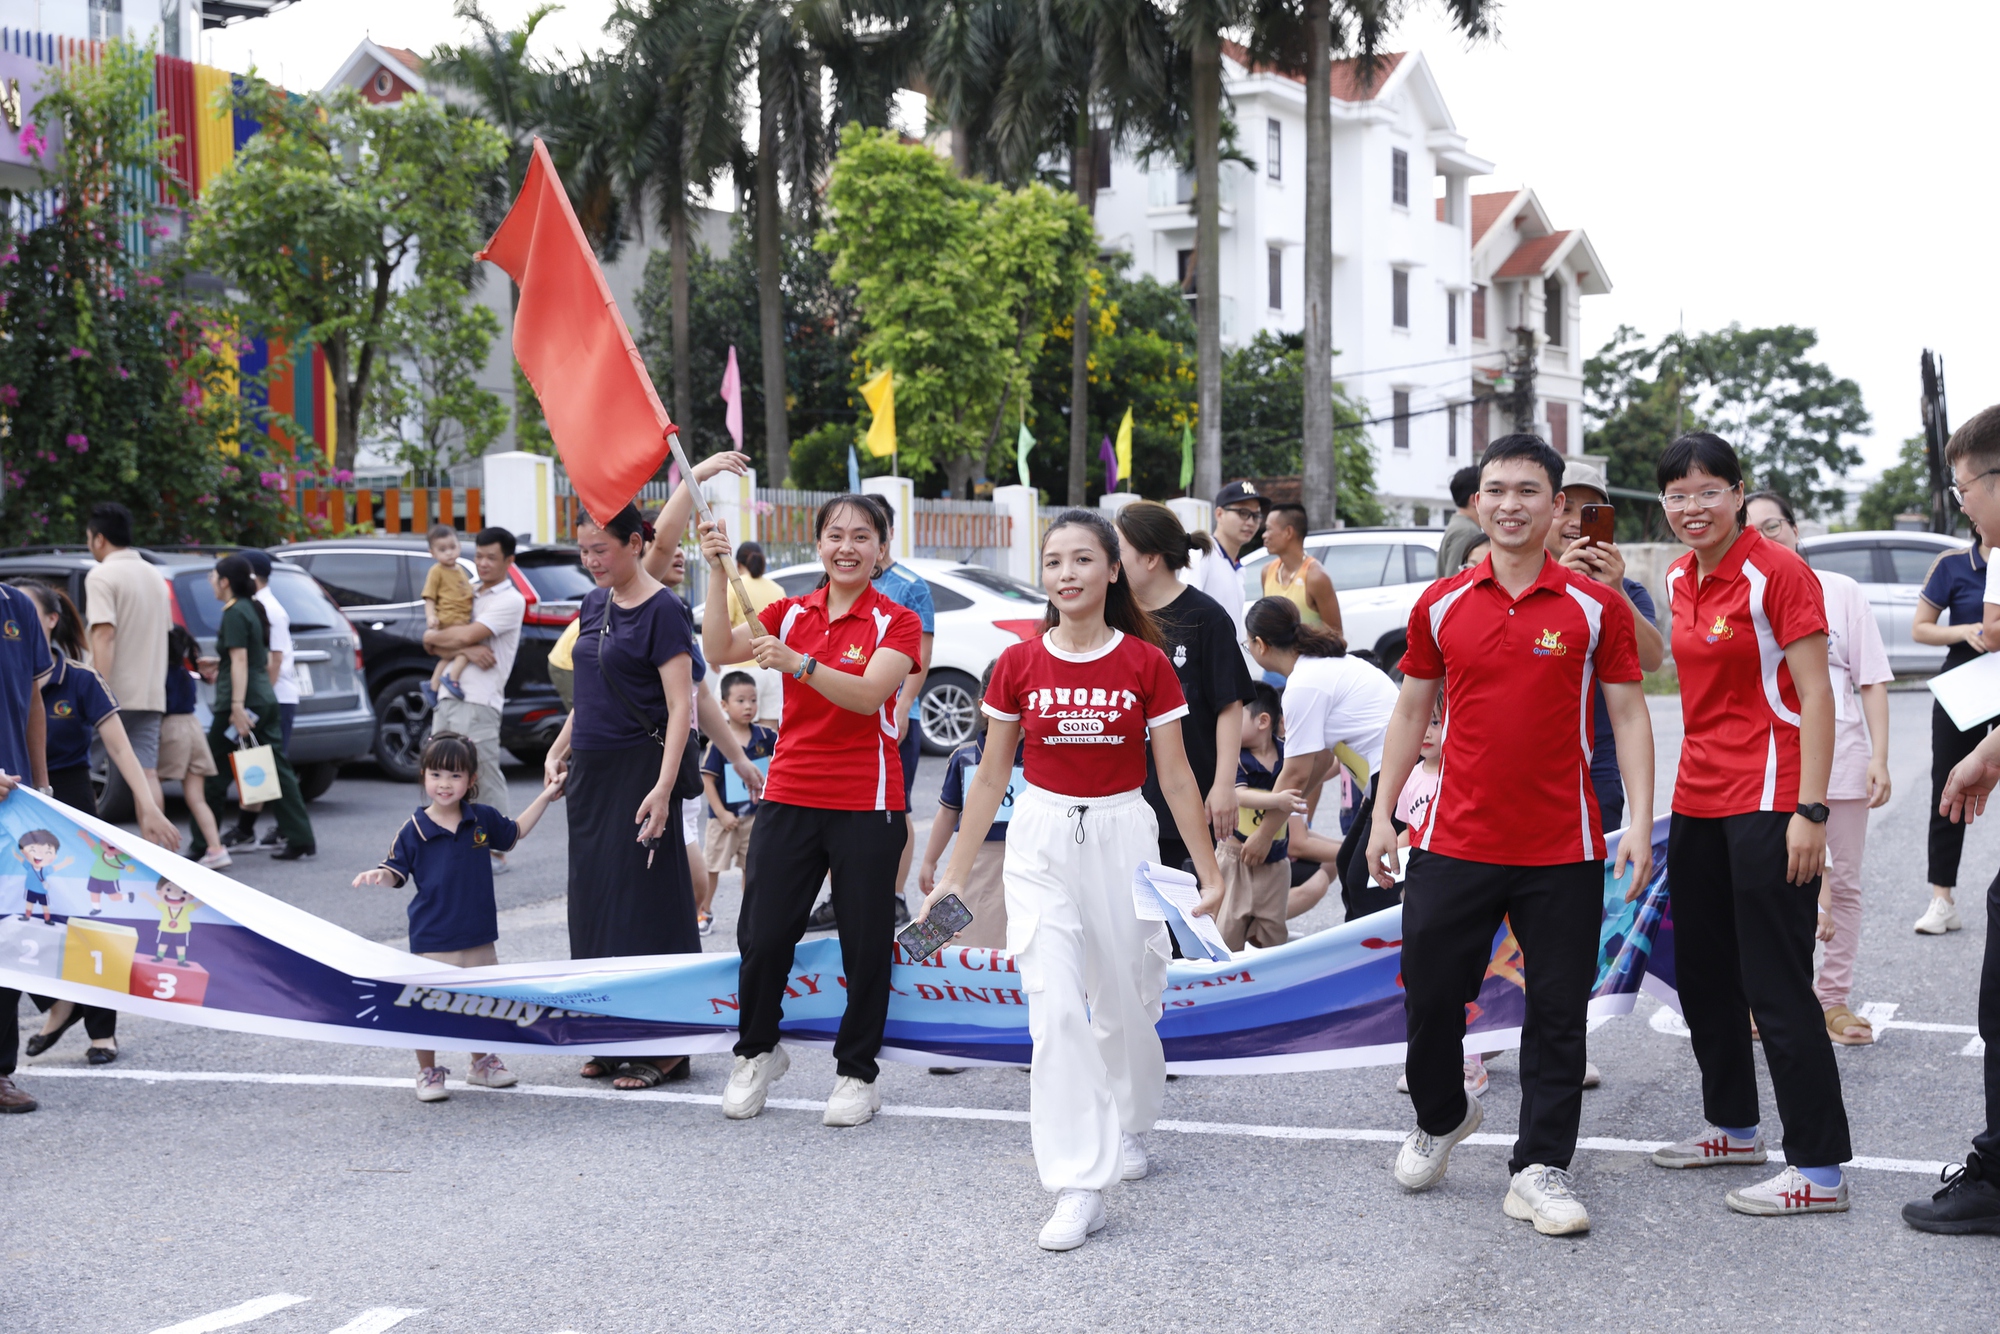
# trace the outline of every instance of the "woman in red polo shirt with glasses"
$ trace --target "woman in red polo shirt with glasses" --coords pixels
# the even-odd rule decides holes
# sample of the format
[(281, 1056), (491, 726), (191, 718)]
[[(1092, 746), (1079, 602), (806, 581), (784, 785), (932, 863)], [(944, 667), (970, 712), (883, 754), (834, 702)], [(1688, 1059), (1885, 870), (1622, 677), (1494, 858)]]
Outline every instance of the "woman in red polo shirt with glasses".
[(1846, 1211), (1849, 1195), (1839, 1166), (1852, 1155), (1838, 1069), (1813, 985), (1813, 958), (1835, 722), (1823, 591), (1803, 559), (1745, 525), (1742, 471), (1733, 447), (1716, 435), (1697, 431), (1674, 441), (1657, 464), (1663, 505), (1674, 532), (1691, 550), (1668, 569), (1667, 584), (1685, 733), (1673, 799), (1668, 859), (1679, 995), (1701, 1073), (1707, 1129), (1652, 1154), (1662, 1167), (1689, 1168), (1767, 1162), (1751, 1043), (1753, 1020), (1761, 1033), (1784, 1131), (1785, 1170), (1773, 1179), (1728, 1192), (1728, 1207), (1753, 1216)]
[[(819, 589), (764, 605), (752, 624), (730, 625), (727, 597), (713, 594), (705, 601), (702, 646), (710, 662), (755, 662), (786, 674), (780, 731), (747, 855), (739, 917), (739, 1039), (722, 1109), (731, 1120), (758, 1116), (771, 1086), (790, 1067), (778, 1030), (794, 955), (821, 883), (831, 872), (847, 1003), (833, 1048), (839, 1075), (823, 1119), (829, 1127), (865, 1124), (881, 1106), (875, 1082), (889, 999), (898, 859), (908, 836), (894, 697), (919, 654), (919, 617), (875, 591), (871, 580), (888, 536), (881, 513), (861, 495), (835, 497), (816, 512), (815, 535), (825, 577)], [(721, 593), (721, 560), (731, 543), (721, 524), (702, 524), (703, 551), (717, 573), (710, 586)]]

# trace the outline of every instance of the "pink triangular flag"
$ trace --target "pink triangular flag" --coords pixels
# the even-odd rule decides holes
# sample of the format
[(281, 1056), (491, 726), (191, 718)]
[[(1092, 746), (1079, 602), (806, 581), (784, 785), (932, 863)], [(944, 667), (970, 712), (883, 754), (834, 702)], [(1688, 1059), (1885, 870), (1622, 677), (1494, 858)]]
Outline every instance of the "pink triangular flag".
[(726, 366), (719, 394), (726, 404), (725, 425), (736, 449), (740, 451), (743, 444), (743, 424), (741, 380), (735, 348), (732, 344), (729, 348)]

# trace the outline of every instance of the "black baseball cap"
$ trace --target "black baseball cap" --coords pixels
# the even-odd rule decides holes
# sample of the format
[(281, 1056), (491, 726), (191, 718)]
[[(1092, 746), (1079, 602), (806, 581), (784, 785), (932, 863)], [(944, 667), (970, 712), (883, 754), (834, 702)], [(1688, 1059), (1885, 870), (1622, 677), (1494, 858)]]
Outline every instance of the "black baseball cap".
[(1252, 483), (1245, 481), (1236, 481), (1228, 484), (1217, 493), (1214, 503), (1215, 508), (1219, 509), (1246, 501), (1257, 503), (1260, 513), (1268, 513), (1273, 503), (1266, 497), (1260, 494)]
[(267, 551), (255, 547), (243, 549), (240, 554), (250, 566), (255, 576), (268, 582), (273, 566), (273, 559)]

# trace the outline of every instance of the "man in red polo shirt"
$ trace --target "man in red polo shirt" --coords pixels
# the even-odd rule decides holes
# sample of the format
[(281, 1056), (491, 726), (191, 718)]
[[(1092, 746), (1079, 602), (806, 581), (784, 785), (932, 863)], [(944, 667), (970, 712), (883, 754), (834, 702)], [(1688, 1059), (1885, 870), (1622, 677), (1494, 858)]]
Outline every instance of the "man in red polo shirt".
[[(1523, 951), (1527, 1009), (1521, 1042), (1521, 1107), (1505, 1213), (1552, 1235), (1586, 1231), (1590, 1220), (1568, 1177), (1580, 1116), (1589, 993), (1594, 980), (1607, 851), (1590, 774), (1593, 684), (1603, 686), (1632, 815), (1613, 865), (1644, 883), (1650, 872), (1654, 749), (1630, 609), (1618, 593), (1557, 563), (1543, 547), (1562, 508), (1563, 459), (1534, 435), (1514, 434), (1494, 442), (1482, 456), (1478, 514), (1492, 553), (1475, 567), (1431, 584), (1412, 611), (1401, 690), (1382, 758), (1381, 791), (1400, 791), (1414, 765), (1437, 697), (1444, 692), (1442, 756), (1431, 816), (1411, 849), (1403, 895), (1402, 956), (1408, 1039), (1406, 1074), (1418, 1124), (1398, 1153), (1394, 1176), (1409, 1191), (1427, 1190), (1443, 1177), (1451, 1148), (1480, 1126), (1484, 1113), (1461, 1081), (1467, 1001), (1478, 993), (1500, 925), (1507, 921)], [(1376, 808), (1368, 850), (1369, 870), (1385, 888), (1393, 883), (1397, 836), (1386, 803)]]

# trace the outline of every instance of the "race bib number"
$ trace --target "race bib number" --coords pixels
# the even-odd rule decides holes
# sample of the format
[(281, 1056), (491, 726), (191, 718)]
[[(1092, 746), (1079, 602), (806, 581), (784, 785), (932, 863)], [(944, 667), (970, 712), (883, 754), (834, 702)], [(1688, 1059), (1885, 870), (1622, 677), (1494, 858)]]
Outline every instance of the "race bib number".
[(1257, 809), (1239, 807), (1237, 825), (1237, 833), (1247, 840), (1261, 825), (1265, 812)]
[[(732, 765), (725, 762), (723, 773), (723, 797), (726, 804), (737, 804), (751, 800), (747, 786), (741, 776)], [(751, 762), (768, 780), (770, 757), (765, 756)]]
[(1012, 770), (1007, 789), (1003, 795), (994, 817), (995, 824), (1009, 822), (1016, 802), (1026, 786), (1023, 767), (1017, 766)]

